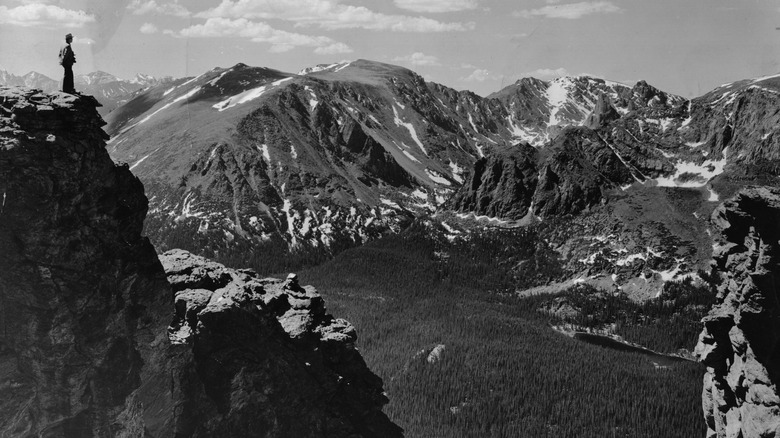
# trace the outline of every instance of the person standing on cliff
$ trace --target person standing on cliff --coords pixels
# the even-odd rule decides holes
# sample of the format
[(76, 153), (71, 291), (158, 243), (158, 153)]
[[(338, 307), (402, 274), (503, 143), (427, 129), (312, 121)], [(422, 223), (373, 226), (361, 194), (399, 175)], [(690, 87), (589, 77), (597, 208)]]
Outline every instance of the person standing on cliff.
[(59, 63), (64, 67), (64, 76), (62, 86), (62, 91), (71, 94), (75, 94), (74, 79), (72, 65), (76, 62), (75, 55), (71, 47), (71, 43), (73, 39), (72, 34), (68, 33), (65, 37), (66, 44), (60, 49), (59, 56)]

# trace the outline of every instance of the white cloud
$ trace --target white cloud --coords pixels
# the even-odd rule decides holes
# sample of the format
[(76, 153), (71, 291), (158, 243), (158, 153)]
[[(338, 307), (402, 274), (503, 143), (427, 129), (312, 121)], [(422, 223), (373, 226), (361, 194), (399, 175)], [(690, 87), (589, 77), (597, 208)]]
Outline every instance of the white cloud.
[[(566, 4), (545, 6), (541, 8), (529, 10), (522, 10), (513, 12), (513, 16), (524, 18), (540, 17), (551, 18), (578, 19), (590, 14), (605, 13), (613, 13), (622, 12), (622, 9), (617, 6), (613, 3), (608, 1), (598, 1), (596, 2), (583, 2)], [(556, 3), (552, 2), (547, 3)]]
[(406, 56), (401, 56), (391, 59), (396, 62), (405, 62), (415, 66), (436, 66), (440, 65), (439, 61), (437, 57), (432, 55), (426, 55), (420, 52), (416, 52)]
[(465, 81), (478, 82), (483, 82), (489, 78), (492, 74), (486, 69), (475, 69), (470, 75), (466, 77), (461, 79)]
[(42, 27), (53, 28), (57, 27), (78, 28), (95, 21), (95, 17), (80, 10), (75, 10), (65, 9), (55, 5), (49, 5), (41, 3), (31, 3), (11, 8), (4, 6), (0, 6), (0, 24), (4, 24), (28, 27)]
[(165, 3), (159, 4), (154, 0), (143, 1), (141, 0), (134, 0), (126, 7), (134, 12), (132, 14), (139, 15), (147, 14), (168, 15), (184, 18), (189, 17), (191, 14), (186, 8), (175, 1), (174, 3)]
[(341, 42), (322, 47), (318, 47), (314, 49), (314, 53), (322, 55), (326, 55), (339, 54), (349, 53), (353, 52), (353, 49)]
[(341, 4), (338, 0), (236, 0), (222, 0), (221, 4), (195, 15), (200, 18), (263, 19), (276, 19), (294, 22), (296, 27), (315, 26), (328, 30), (361, 28), (371, 30), (386, 30), (402, 32), (430, 32), (463, 31), (473, 29), (475, 23), (447, 23), (423, 17), (414, 17), (399, 15), (391, 15), (374, 12), (365, 7)]
[(154, 24), (146, 22), (148, 23), (144, 23), (140, 28), (139, 31), (144, 34), (153, 34), (158, 32), (158, 29)]
[(468, 10), (472, 10), (478, 8), (478, 0), (394, 0), (395, 5), (399, 8), (410, 10), (416, 12), (431, 13), (448, 12)]
[[(346, 45), (324, 36), (312, 36), (284, 31), (276, 29), (263, 22), (255, 22), (242, 18), (234, 20), (222, 18), (208, 18), (205, 23), (188, 27), (175, 34), (175, 36), (197, 38), (235, 37), (247, 38), (254, 42), (271, 43), (270, 51), (276, 53), (285, 52), (297, 47), (314, 47), (317, 54), (342, 53), (347, 53), (352, 50)], [(162, 33), (171, 34), (167, 30)]]
[(95, 40), (91, 38), (85, 37), (76, 37), (73, 42), (73, 43), (77, 44), (81, 44), (90, 45), (95, 44)]
[(532, 71), (521, 73), (519, 77), (533, 77), (539, 79), (550, 79), (558, 77), (566, 76), (570, 76), (570, 74), (565, 68), (561, 67), (556, 69), (542, 68)]

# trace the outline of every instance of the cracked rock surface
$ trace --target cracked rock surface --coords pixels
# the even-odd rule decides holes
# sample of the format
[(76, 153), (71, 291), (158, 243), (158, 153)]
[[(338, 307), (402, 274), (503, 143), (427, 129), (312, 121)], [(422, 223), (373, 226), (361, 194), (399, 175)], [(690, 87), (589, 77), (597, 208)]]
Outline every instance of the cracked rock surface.
[(716, 209), (711, 220), (722, 233), (714, 253), (714, 268), (719, 278), (717, 303), (704, 319), (704, 328), (695, 353), (708, 370), (704, 378), (703, 407), (709, 437), (748, 438), (765, 438), (780, 437), (780, 400), (777, 383), (780, 378), (780, 293), (778, 287), (780, 279), (780, 189), (773, 187), (746, 188)]

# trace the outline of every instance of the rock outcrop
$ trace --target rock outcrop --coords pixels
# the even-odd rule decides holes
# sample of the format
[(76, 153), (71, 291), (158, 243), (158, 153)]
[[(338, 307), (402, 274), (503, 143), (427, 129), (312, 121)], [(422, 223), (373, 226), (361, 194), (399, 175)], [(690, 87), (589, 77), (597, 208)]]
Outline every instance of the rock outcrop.
[(770, 438), (780, 436), (780, 398), (777, 385), (780, 378), (780, 293), (777, 287), (780, 275), (780, 188), (745, 188), (732, 199), (722, 204), (713, 214), (712, 221), (721, 231), (721, 241), (714, 252), (714, 268), (719, 280), (717, 303), (704, 320), (704, 329), (695, 353), (708, 370), (704, 378), (703, 407), (710, 437)]
[(455, 210), (467, 212), (474, 212), (492, 217), (497, 217), (519, 219), (527, 214), (532, 204), (533, 195), (537, 185), (537, 151), (529, 145), (521, 143), (511, 148), (496, 148), (495, 152), (478, 160), (464, 185), (448, 202), (447, 206)]
[(293, 276), (286, 281), (261, 279), (249, 271), (234, 271), (180, 251), (165, 256), (168, 276), (149, 241), (141, 233), (148, 203), (141, 184), (125, 165), (116, 166), (106, 153), (102, 123), (93, 98), (0, 86), (0, 316), (0, 436), (91, 437), (173, 437), (400, 436), (400, 430), (380, 412), (385, 399), (380, 379), (370, 372), (354, 347), (355, 331), (348, 323), (327, 316), (322, 300), (312, 289), (299, 287)]
[(600, 94), (593, 112), (589, 115), (584, 124), (586, 126), (592, 129), (597, 129), (606, 125), (610, 122), (619, 118), (620, 115), (611, 103), (610, 98), (604, 93)]
[(175, 432), (187, 436), (226, 436), (253, 436), (304, 437), (333, 436), (400, 437), (400, 429), (389, 421), (379, 408), (388, 401), (382, 391), (382, 380), (370, 371), (355, 348), (356, 332), (351, 324), (326, 313), (323, 298), (310, 286), (301, 287), (293, 273), (284, 280), (261, 278), (251, 270), (233, 270), (182, 250), (171, 250), (160, 257), (174, 291), (176, 314), (170, 329), (170, 341), (187, 348), (181, 353), (187, 366), (172, 368), (176, 397), (182, 407)]
[(596, 132), (584, 127), (567, 127), (542, 151), (523, 143), (510, 147), (502, 148), (496, 147), (489, 156), (479, 159), (465, 183), (448, 202), (448, 207), (460, 212), (473, 212), (480, 215), (516, 220), (531, 212), (537, 216), (544, 217), (579, 213), (602, 202), (604, 189), (623, 185), (632, 181), (631, 170)]

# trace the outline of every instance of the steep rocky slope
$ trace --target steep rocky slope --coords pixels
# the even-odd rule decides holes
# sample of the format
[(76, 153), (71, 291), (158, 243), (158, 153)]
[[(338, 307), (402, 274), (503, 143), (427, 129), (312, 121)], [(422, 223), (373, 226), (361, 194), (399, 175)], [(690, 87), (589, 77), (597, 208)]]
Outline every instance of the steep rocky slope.
[[(647, 84), (639, 83), (630, 91), (601, 89), (594, 109), (581, 126), (565, 127), (530, 159), (527, 147), (521, 146), (495, 151), (477, 164), (447, 205), (460, 215), (487, 216), (499, 221), (527, 223), (531, 220), (553, 222), (548, 239), (556, 245), (572, 271), (579, 272), (581, 279), (603, 285), (646, 290), (642, 295), (659, 290), (656, 285), (648, 286), (647, 279), (663, 280), (680, 279), (706, 267), (711, 253), (707, 218), (720, 200), (751, 184), (774, 184), (779, 170), (777, 135), (780, 118), (780, 90), (777, 77), (765, 77), (724, 85), (701, 97), (687, 102), (661, 93)], [(514, 94), (505, 92), (496, 97), (506, 100), (524, 98), (526, 103), (540, 98), (537, 93)], [(514, 86), (515, 91), (527, 90), (529, 83), (522, 81)], [(597, 280), (604, 274), (611, 274), (612, 281)], [(562, 220), (560, 215), (577, 214)], [(539, 82), (541, 89), (551, 85)]]
[[(615, 187), (625, 188), (635, 182), (634, 189), (651, 187), (706, 188), (714, 201), (721, 196), (729, 196), (746, 184), (767, 183), (778, 175), (777, 134), (780, 117), (780, 78), (772, 76), (724, 85), (703, 96), (687, 102), (675, 96), (670, 96), (642, 82), (630, 89), (618, 87), (612, 90), (601, 87), (596, 103), (580, 127), (563, 128), (559, 134), (543, 147), (557, 152), (571, 139), (590, 138), (589, 143), (600, 144), (601, 158), (590, 157), (602, 179), (597, 185), (599, 192)], [(539, 92), (526, 96), (527, 80), (495, 95), (512, 105), (522, 96), (526, 105), (539, 106), (528, 102), (541, 99)], [(601, 202), (604, 193), (586, 198), (585, 202), (571, 208), (572, 213)], [(575, 190), (569, 195), (575, 199), (582, 185), (562, 185), (559, 190)], [(488, 214), (489, 203), (482, 203), (483, 208), (474, 210), (475, 214)], [(543, 204), (537, 201), (534, 213), (544, 217)], [(539, 154), (537, 161), (545, 161), (556, 154)], [(473, 181), (465, 183), (460, 192), (476, 187)], [(605, 167), (600, 163), (606, 156), (612, 164), (616, 158), (620, 161)], [(539, 87), (553, 88), (552, 84), (539, 82)], [(576, 170), (574, 174), (587, 175), (589, 170)], [(522, 157), (526, 154), (518, 148), (517, 155)], [(458, 197), (474, 195), (459, 192)], [(537, 163), (536, 168), (541, 169), (545, 166)], [(503, 219), (517, 219), (505, 215)], [(581, 107), (579, 114), (587, 110)], [(482, 191), (491, 189), (482, 186)]]
[(778, 385), (780, 378), (780, 295), (777, 288), (780, 254), (780, 189), (773, 187), (744, 189), (732, 199), (722, 204), (713, 214), (712, 221), (720, 232), (719, 242), (714, 254), (714, 268), (719, 282), (717, 303), (703, 321), (705, 326), (695, 353), (708, 368), (704, 379), (703, 408), (709, 431), (708, 436), (756, 438), (780, 436), (780, 396)]
[(233, 265), (269, 266), (283, 254), (291, 265), (314, 264), (346, 248), (404, 228), (413, 219), (430, 214), (460, 216), (466, 229), (470, 218), (483, 217), (506, 226), (552, 221), (573, 231), (563, 234), (550, 225), (550, 237), (578, 279), (608, 275), (607, 287), (635, 284), (645, 296), (655, 295), (663, 281), (694, 275), (711, 257), (707, 218), (719, 201), (747, 184), (768, 183), (777, 176), (778, 98), (777, 78), (769, 77), (729, 84), (691, 101), (661, 91), (642, 81), (630, 86), (583, 76), (545, 81), (524, 79), (486, 98), (426, 81), (406, 68), (360, 60), (305, 69), (297, 75), (239, 64), (147, 91), (109, 116), (110, 152), (115, 160), (129, 163), (152, 195), (147, 231), (160, 248), (183, 247)]
[(417, 74), (396, 66), (361, 60), (297, 75), (240, 64), (228, 69), (215, 69), (171, 87), (158, 87), (135, 98), (109, 116), (110, 152), (116, 160), (127, 162), (143, 181), (152, 198), (150, 234), (162, 247), (179, 246), (180, 235), (199, 240), (198, 249), (224, 254), (244, 245), (269, 252), (276, 248), (301, 252), (317, 251), (359, 244), (389, 230), (397, 231), (415, 212), (431, 213), (463, 180), (463, 171), (492, 144), (507, 144), (509, 129), (493, 121), (502, 108), (475, 95), (428, 84)]
[[(306, 68), (298, 75), (240, 64), (226, 69), (218, 68), (169, 87), (156, 87), (122, 106), (108, 117), (111, 157), (130, 164), (151, 194), (150, 236), (163, 247), (179, 246), (195, 239), (191, 249), (231, 260), (279, 251), (332, 253), (401, 228), (413, 217), (434, 212), (463, 182), (475, 161), (511, 147), (521, 140), (541, 149), (567, 126), (584, 124), (603, 94), (614, 96), (624, 114), (628, 107), (663, 109), (683, 101), (641, 84), (633, 88), (582, 76), (564, 84), (539, 82), (533, 94), (518, 96), (514, 86), (488, 99), (423, 80), (419, 75), (405, 68), (364, 60)], [(564, 142), (568, 152), (549, 165), (545, 185), (554, 184), (552, 174), (566, 170), (568, 154), (591, 170), (581, 146), (570, 146), (576, 138)], [(547, 187), (555, 201), (536, 203), (551, 213), (578, 210), (563, 206), (567, 198), (554, 187)], [(597, 196), (590, 175), (569, 183), (588, 192), (584, 205)]]
[(0, 87), (0, 189), (3, 193), (0, 208), (0, 366), (0, 436), (94, 437), (339, 436), (401, 436), (401, 431), (384, 416), (382, 382), (366, 366), (354, 346), (356, 335), (350, 324), (327, 315), (321, 298), (312, 288), (298, 286), (294, 276), (285, 281), (261, 278), (249, 270), (231, 270), (181, 251), (164, 255), (165, 271), (150, 242), (140, 234), (148, 203), (141, 184), (125, 166), (116, 166), (105, 151), (105, 136), (94, 99), (57, 93), (48, 95), (32, 90)]

